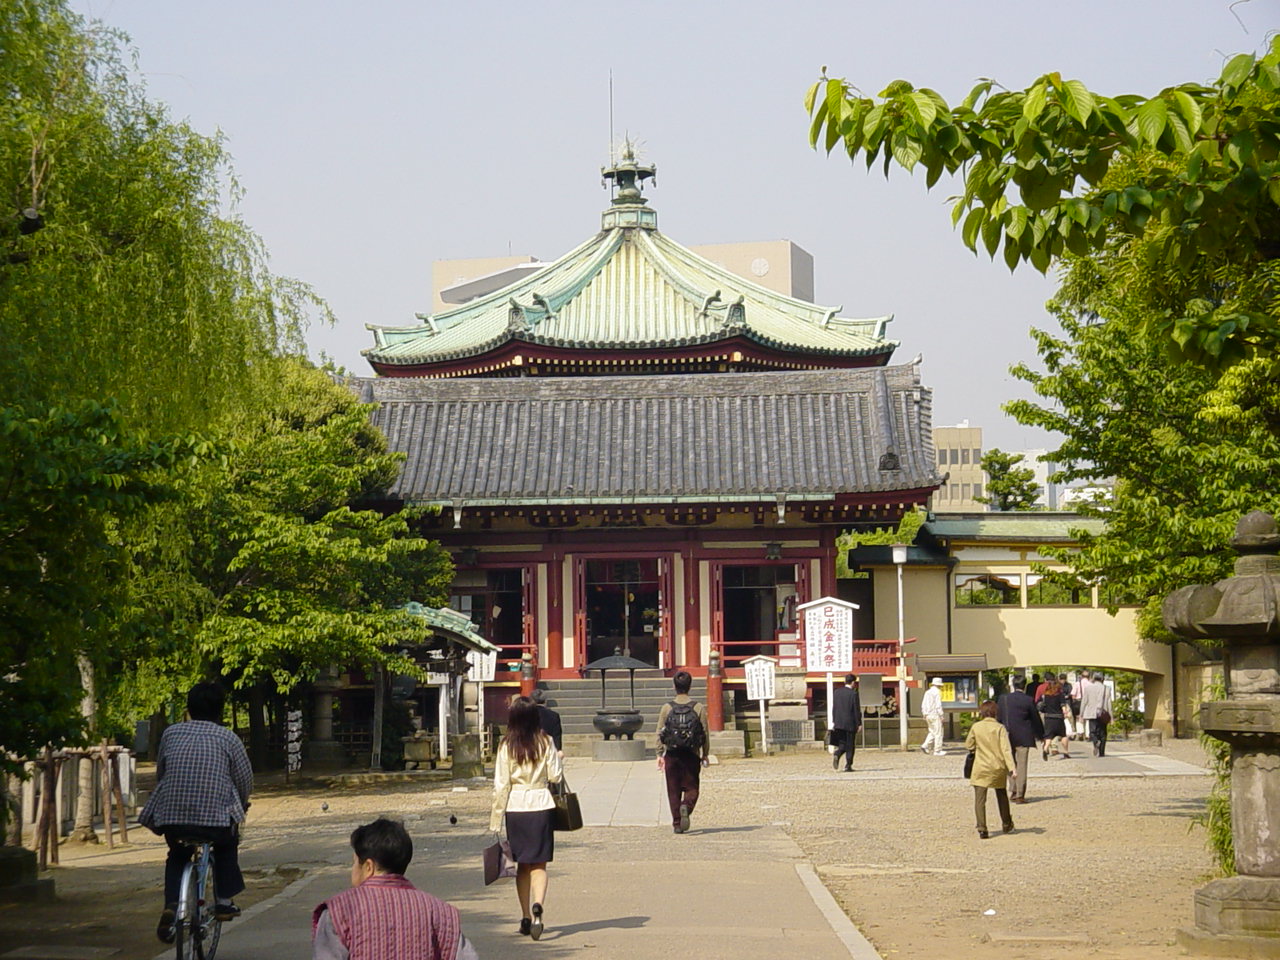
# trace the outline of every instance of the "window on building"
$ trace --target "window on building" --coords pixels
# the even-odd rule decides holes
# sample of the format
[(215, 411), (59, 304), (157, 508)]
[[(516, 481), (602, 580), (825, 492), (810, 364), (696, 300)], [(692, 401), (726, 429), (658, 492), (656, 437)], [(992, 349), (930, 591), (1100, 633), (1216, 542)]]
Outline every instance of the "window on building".
[(461, 570), (457, 572), (451, 591), (449, 606), (469, 617), (480, 635), (503, 648), (500, 657), (520, 658), (524, 634), (522, 568), (484, 570)]
[(796, 569), (793, 564), (763, 566), (724, 566), (722, 576), (723, 639), (725, 643), (725, 665), (738, 665), (742, 659), (759, 654), (778, 656), (777, 633), (797, 630), (797, 602)]
[(951, 464), (955, 464), (958, 462), (957, 455), (957, 451), (953, 448), (949, 450), (949, 461)]
[(961, 456), (961, 464), (968, 464), (969, 460), (970, 448), (963, 448), (959, 451)]
[(955, 576), (955, 605), (959, 607), (980, 606), (1021, 606), (1021, 574), (960, 574)]
[(966, 500), (970, 499), (972, 491), (972, 485), (968, 483), (964, 483), (962, 486), (962, 499)]
[(980, 448), (973, 448), (972, 453), (972, 462), (975, 464), (980, 464), (982, 459), (981, 452)]
[(959, 499), (959, 483), (952, 483), (950, 486), (950, 499), (954, 500)]
[(1063, 577), (1052, 577), (1033, 574), (1027, 574), (1027, 598), (1028, 606), (1090, 606), (1092, 602), (1092, 591), (1090, 587), (1077, 581), (1071, 581)]
[(938, 462), (940, 466), (945, 466), (947, 463), (947, 453), (945, 449), (940, 449), (938, 452)]
[(1099, 606), (1106, 607), (1139, 606), (1143, 605), (1143, 598), (1139, 597), (1132, 589), (1120, 584), (1115, 584), (1104, 581), (1099, 585)]

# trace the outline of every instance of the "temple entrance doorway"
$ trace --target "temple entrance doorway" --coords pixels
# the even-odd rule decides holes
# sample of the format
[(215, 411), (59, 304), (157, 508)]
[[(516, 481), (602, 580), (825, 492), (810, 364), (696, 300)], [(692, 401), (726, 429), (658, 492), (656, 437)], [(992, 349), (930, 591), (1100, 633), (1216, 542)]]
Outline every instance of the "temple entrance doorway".
[(661, 600), (658, 558), (633, 559), (594, 559), (585, 561), (584, 580), (587, 626), (587, 662), (613, 655), (615, 650), (650, 664), (658, 665)]

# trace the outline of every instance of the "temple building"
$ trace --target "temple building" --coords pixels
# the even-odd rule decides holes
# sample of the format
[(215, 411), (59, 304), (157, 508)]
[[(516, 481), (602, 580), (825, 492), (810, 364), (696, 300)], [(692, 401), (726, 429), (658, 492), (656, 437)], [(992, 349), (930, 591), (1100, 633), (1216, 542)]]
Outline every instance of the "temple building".
[(802, 667), (795, 607), (836, 591), (836, 536), (847, 529), (889, 525), (927, 500), (941, 481), (930, 435), (930, 395), (914, 365), (889, 365), (896, 343), (884, 335), (889, 318), (858, 319), (750, 282), (662, 235), (642, 189), (656, 172), (629, 152), (602, 173), (614, 192), (599, 231), (571, 252), (532, 271), (517, 271), (511, 285), (428, 316), (412, 327), (370, 327), (376, 343), (364, 352), (378, 376), (354, 384), (364, 400), (379, 403), (373, 420), (406, 459), (388, 503), (434, 506), (423, 532), (449, 548), (458, 567), (450, 607), (471, 616), (479, 634), (502, 648), (498, 679), (521, 664), (540, 680), (577, 681), (585, 664), (619, 650), (669, 675), (681, 667), (702, 678), (718, 659), (727, 684), (742, 683), (741, 660), (761, 652)]

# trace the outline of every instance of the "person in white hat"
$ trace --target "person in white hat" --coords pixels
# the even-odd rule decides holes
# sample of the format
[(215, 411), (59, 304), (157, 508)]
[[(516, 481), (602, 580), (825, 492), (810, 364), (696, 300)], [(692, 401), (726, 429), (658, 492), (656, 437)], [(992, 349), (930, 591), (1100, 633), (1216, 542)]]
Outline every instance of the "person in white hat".
[(944, 713), (941, 696), (942, 679), (934, 676), (922, 700), (921, 711), (928, 726), (928, 734), (921, 747), (925, 754), (944, 755), (942, 724)]

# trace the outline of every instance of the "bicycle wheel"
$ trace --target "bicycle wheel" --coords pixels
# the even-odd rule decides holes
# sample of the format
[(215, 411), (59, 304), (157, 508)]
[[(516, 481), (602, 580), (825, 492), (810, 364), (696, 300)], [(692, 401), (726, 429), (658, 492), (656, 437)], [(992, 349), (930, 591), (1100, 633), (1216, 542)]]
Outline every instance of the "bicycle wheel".
[(210, 851), (203, 872), (203, 882), (199, 900), (199, 935), (196, 941), (196, 951), (198, 960), (214, 960), (220, 939), (222, 923), (216, 917), (216, 892), (214, 879), (213, 856)]
[(199, 936), (198, 878), (196, 864), (191, 862), (184, 867), (180, 884), (175, 925), (175, 943), (177, 960), (196, 960), (196, 946)]

